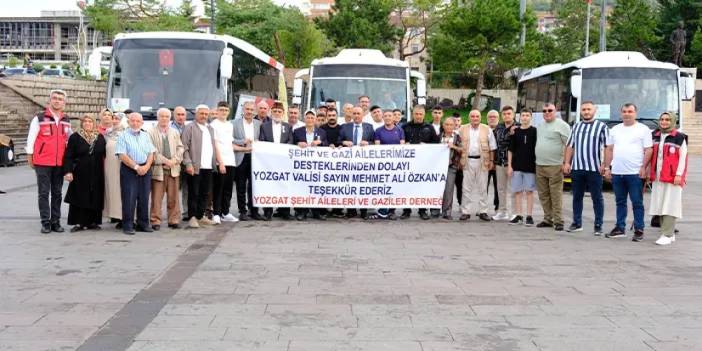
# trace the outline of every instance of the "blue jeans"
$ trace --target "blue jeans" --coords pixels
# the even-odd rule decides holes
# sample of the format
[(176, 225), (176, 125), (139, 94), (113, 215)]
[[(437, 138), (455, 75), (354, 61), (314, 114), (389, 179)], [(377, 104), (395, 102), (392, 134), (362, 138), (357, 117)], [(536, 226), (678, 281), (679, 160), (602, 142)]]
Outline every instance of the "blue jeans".
[(635, 175), (612, 175), (612, 184), (615, 195), (616, 203), (616, 227), (622, 230), (626, 230), (626, 220), (628, 211), (627, 202), (627, 197), (631, 199), (634, 216), (634, 228), (644, 230), (644, 217), (643, 194), (643, 185), (642, 181), (637, 174)]
[(579, 170), (575, 170), (571, 172), (573, 204), (572, 202), (573, 216), (573, 224), (580, 227), (582, 224), (583, 200), (586, 189), (590, 192), (592, 200), (595, 217), (594, 226), (597, 228), (601, 228), (603, 224), (604, 206), (604, 202), (602, 192), (602, 176), (599, 172)]

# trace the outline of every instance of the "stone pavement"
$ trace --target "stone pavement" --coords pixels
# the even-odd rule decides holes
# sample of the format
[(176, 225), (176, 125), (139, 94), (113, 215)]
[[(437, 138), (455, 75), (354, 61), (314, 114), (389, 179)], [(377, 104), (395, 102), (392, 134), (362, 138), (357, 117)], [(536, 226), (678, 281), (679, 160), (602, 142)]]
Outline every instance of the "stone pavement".
[[(169, 230), (127, 237), (105, 224), (103, 231), (40, 236), (32, 172), (26, 168), (0, 169), (0, 189), (10, 191), (0, 197), (0, 350), (279, 350), (283, 351), (354, 350), (442, 351), (449, 350), (693, 350), (702, 348), (702, 240), (694, 228), (702, 223), (701, 159), (693, 159), (685, 200), (685, 219), (680, 223), (678, 241), (670, 247), (655, 247), (658, 230), (648, 229), (645, 243), (593, 237), (589, 231), (573, 234), (495, 223), (430, 221), (364, 222), (360, 220), (317, 222), (249, 222), (197, 231)], [(615, 207), (611, 193), (606, 195), (606, 230), (612, 227)], [(592, 225), (592, 212), (586, 198), (585, 229)], [(570, 206), (570, 196), (564, 197), (565, 208)]]

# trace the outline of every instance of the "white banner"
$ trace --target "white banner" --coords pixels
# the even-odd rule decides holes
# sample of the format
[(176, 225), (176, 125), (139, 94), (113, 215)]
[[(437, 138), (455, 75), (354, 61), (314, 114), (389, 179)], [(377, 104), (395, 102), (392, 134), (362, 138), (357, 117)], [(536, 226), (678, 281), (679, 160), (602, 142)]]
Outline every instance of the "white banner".
[(347, 147), (341, 148), (315, 147), (301, 148), (294, 145), (254, 142), (252, 154), (252, 173), (254, 205), (260, 207), (346, 208), (441, 208), (449, 158), (449, 150), (445, 144), (403, 145), (373, 145), (362, 147)]

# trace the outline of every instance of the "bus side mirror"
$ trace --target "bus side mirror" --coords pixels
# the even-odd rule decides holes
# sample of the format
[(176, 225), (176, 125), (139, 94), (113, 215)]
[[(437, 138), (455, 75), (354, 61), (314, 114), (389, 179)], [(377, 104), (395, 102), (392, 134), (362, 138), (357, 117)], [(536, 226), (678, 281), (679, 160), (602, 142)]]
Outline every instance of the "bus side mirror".
[(685, 101), (689, 101), (693, 99), (695, 95), (695, 81), (694, 77), (690, 76), (681, 76), (680, 79), (681, 99)]
[(570, 79), (570, 85), (571, 95), (575, 98), (580, 99), (581, 97), (582, 80), (582, 76), (581, 73), (576, 71), (577, 72), (573, 72), (573, 74)]
[(233, 70), (233, 50), (230, 48), (226, 48), (223, 53), (220, 60), (220, 73), (221, 77), (228, 80), (232, 78)]
[(303, 87), (303, 80), (300, 78), (296, 78), (294, 81), (293, 90), (293, 94), (292, 103), (296, 105), (301, 105), (302, 101)]

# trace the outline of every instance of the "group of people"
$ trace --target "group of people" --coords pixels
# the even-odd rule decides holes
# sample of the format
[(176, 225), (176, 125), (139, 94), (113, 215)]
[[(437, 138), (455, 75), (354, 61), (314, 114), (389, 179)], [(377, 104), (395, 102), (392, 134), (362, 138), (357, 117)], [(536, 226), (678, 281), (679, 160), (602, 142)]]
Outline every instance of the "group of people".
[[(186, 123), (187, 112), (184, 107), (158, 109), (156, 125), (143, 130), (143, 116), (137, 112), (125, 111), (128, 127), (109, 109), (102, 110), (97, 121), (89, 113), (80, 118), (80, 129), (73, 134), (70, 121), (64, 112), (66, 92), (54, 89), (50, 95), (49, 105), (31, 121), (27, 145), (28, 159), (37, 176), (42, 233), (63, 232), (60, 222), (63, 180), (70, 182), (65, 200), (69, 205), (68, 221), (72, 232), (100, 228), (103, 217), (108, 218), (126, 234), (159, 230), (164, 222), (171, 228), (180, 228), (182, 218), (190, 228), (247, 220), (270, 221), (275, 216), (285, 220), (325, 219), (329, 216), (339, 218), (398, 219), (394, 209), (379, 209), (372, 214), (366, 209), (316, 209), (296, 208), (294, 214), (287, 208), (264, 208), (262, 215), (253, 202), (251, 168), (252, 145), (256, 141), (297, 145), (302, 148), (318, 146), (339, 147), (397, 144), (446, 144), (450, 152), (442, 209), (419, 209), (418, 214), (424, 220), (435, 218), (452, 219), (454, 193), (460, 208), (460, 221), (468, 221), (474, 213), (480, 221), (506, 221), (514, 225), (533, 226), (534, 191), (538, 194), (545, 217), (535, 227), (578, 232), (583, 230), (583, 199), (586, 191), (590, 191), (594, 210), (593, 234), (603, 235), (604, 200), (602, 194), (603, 178), (611, 179), (616, 199), (616, 225), (605, 236), (611, 238), (625, 237), (628, 199), (632, 203), (634, 214), (634, 241), (643, 241), (644, 229), (643, 191), (648, 178), (652, 183), (650, 213), (660, 225), (662, 234), (655, 243), (665, 245), (675, 241), (675, 220), (682, 217), (681, 198), (687, 170), (687, 137), (676, 128), (676, 116), (670, 112), (661, 113), (658, 130), (652, 131), (636, 121), (636, 105), (626, 103), (621, 109), (622, 123), (610, 129), (602, 122), (595, 119), (596, 105), (590, 101), (581, 102), (581, 118), (572, 128), (557, 116), (556, 106), (550, 103), (543, 105), (543, 124), (532, 126), (532, 111), (522, 110), (517, 123), (515, 109), (506, 105), (499, 111), (489, 111), (485, 125), (479, 110), (469, 111), (469, 123), (463, 125), (459, 115), (445, 117), (441, 106), (431, 108), (431, 123), (425, 122), (425, 106), (414, 106), (408, 122), (402, 122), (402, 110), (386, 111), (371, 105), (369, 96), (361, 96), (357, 105), (345, 104), (340, 117), (334, 100), (328, 100), (316, 110), (301, 112), (298, 106), (289, 106), (286, 119), (284, 103), (249, 102), (243, 103), (243, 116), (230, 121), (230, 108), (227, 102), (220, 102), (214, 110), (204, 104), (196, 107), (192, 123)], [(564, 174), (572, 178), (573, 218), (569, 228), (564, 227), (562, 204)], [(495, 177), (495, 215), (488, 215), (488, 177)], [(235, 190), (238, 218), (229, 210)], [(411, 209), (403, 209), (399, 219), (411, 217)], [(167, 218), (162, 218), (162, 204), (165, 196)]]

